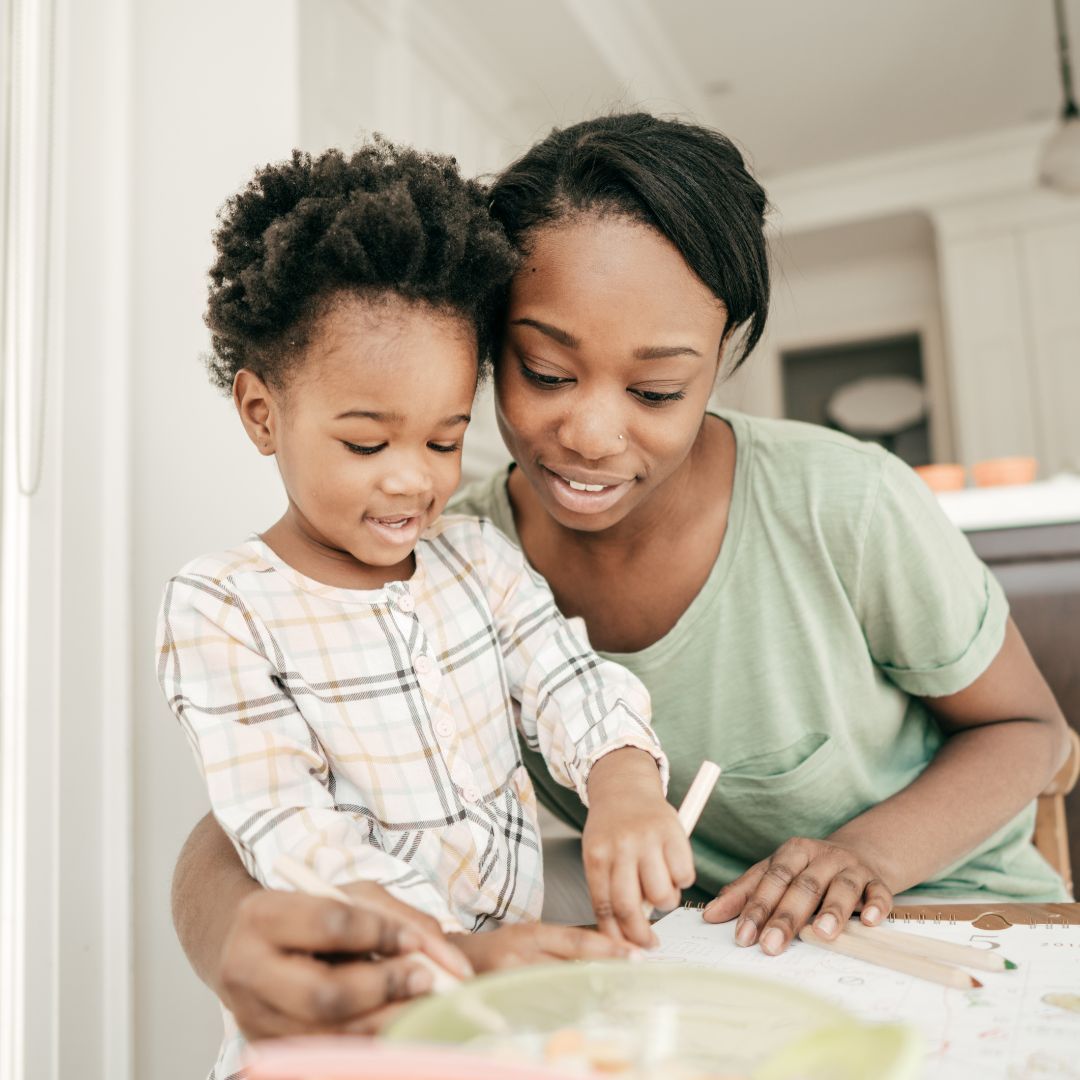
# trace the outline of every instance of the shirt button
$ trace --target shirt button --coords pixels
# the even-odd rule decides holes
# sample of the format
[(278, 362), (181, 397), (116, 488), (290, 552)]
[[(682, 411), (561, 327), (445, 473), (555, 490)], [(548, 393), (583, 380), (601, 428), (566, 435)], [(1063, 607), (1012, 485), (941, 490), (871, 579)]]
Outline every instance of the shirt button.
[(421, 654), (414, 659), (414, 669), (418, 675), (425, 675), (432, 671), (433, 667), (433, 662), (431, 657), (426, 654)]
[(415, 602), (411, 595), (407, 593), (403, 593), (397, 598), (396, 603), (400, 611), (406, 614), (411, 614), (415, 609)]
[(455, 725), (448, 719), (442, 718), (435, 722), (434, 728), (437, 735), (441, 738), (449, 738), (455, 733)]
[(463, 799), (468, 803), (473, 804), (480, 800), (480, 792), (474, 787), (470, 786), (463, 789), (462, 794)]

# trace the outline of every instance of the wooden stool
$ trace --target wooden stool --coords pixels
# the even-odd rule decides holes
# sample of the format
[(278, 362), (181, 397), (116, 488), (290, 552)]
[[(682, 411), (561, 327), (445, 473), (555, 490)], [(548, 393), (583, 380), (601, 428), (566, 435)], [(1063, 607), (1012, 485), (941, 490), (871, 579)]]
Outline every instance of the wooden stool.
[(1075, 730), (1068, 729), (1070, 752), (1068, 757), (1051, 782), (1037, 800), (1037, 814), (1033, 841), (1037, 849), (1062, 876), (1069, 894), (1073, 896), (1073, 882), (1068, 839), (1065, 809), (1065, 798), (1074, 788), (1080, 775), (1080, 737)]

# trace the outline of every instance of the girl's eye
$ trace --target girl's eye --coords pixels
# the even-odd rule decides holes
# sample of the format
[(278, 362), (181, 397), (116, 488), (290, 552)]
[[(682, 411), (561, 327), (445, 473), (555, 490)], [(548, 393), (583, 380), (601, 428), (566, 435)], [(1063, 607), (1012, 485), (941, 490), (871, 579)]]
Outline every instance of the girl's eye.
[(431, 443), (427, 444), (430, 449), (439, 453), (446, 454), (454, 453), (460, 449), (460, 444), (455, 442), (450, 444)]
[(387, 444), (384, 443), (372, 446), (365, 446), (350, 443), (346, 441), (344, 444), (349, 451), (355, 454), (368, 456), (375, 454), (384, 449)]
[(574, 381), (568, 378), (544, 374), (538, 372), (531, 368), (523, 361), (519, 361), (521, 372), (528, 379), (538, 385), (546, 387), (554, 387), (563, 385)]
[(685, 391), (664, 392), (641, 390), (631, 390), (640, 400), (647, 404), (655, 406), (669, 402), (681, 400), (685, 398)]

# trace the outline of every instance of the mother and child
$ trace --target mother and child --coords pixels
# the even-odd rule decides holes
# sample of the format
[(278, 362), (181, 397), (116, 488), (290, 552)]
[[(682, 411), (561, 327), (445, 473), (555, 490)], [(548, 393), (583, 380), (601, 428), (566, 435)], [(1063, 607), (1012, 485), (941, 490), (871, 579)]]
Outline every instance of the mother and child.
[[(427, 991), (431, 976), (409, 956), (420, 949), (459, 976), (541, 959), (619, 956), (654, 943), (642, 902), (669, 909), (692, 884), (709, 922), (734, 921), (737, 942), (779, 954), (807, 921), (831, 937), (855, 911), (870, 925), (885, 919), (896, 895), (1062, 900), (1065, 887), (1032, 846), (1033, 802), (1066, 753), (1064, 718), (1010, 618), (1002, 591), (917, 477), (893, 455), (823, 428), (709, 408), (716, 381), (747, 359), (764, 330), (769, 297), (765, 194), (728, 138), (703, 127), (638, 113), (607, 116), (552, 132), (487, 186), (460, 177), (453, 160), (375, 141), (353, 154), (302, 155), (262, 169), (221, 211), (207, 313), (213, 344), (210, 379), (228, 393), (255, 448), (275, 457), (287, 498), (282, 518), (231, 550), (193, 560), (168, 583), (159, 621), (158, 678), (201, 764), (213, 810), (189, 837), (174, 879), (174, 921), (192, 964), (226, 1006), (231, 1027), (213, 1077), (235, 1075), (244, 1038), (319, 1030), (372, 1030), (396, 1001)], [(597, 931), (542, 922), (544, 871), (536, 800), (582, 832), (580, 866)], [(510, 469), (454, 495), (475, 390), (490, 368)], [(274, 862), (287, 852), (354, 897), (353, 906), (283, 891)], [(673, 812), (703, 759), (722, 765), (721, 781), (688, 843)]]

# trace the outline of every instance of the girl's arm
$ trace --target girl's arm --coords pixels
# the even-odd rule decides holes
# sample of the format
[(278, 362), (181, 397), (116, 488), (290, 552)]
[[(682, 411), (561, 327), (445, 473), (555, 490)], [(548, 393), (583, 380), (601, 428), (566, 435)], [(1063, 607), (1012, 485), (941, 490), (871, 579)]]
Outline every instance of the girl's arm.
[[(331, 1030), (366, 1032), (376, 1028), (388, 1004), (423, 993), (431, 987), (428, 971), (413, 964), (406, 954), (419, 949), (464, 978), (472, 972), (462, 954), (444, 939), (435, 921), (397, 901), (373, 884), (358, 901), (364, 907), (348, 907), (330, 900), (264, 889), (245, 872), (234, 847), (209, 813), (195, 826), (180, 855), (172, 883), (172, 918), (182, 946), (195, 972), (232, 1013), (245, 1037), (254, 1039)], [(350, 962), (329, 964), (315, 955), (354, 955)], [(386, 959), (370, 960), (372, 951)]]
[(949, 738), (921, 775), (904, 789), (842, 826), (825, 840), (795, 838), (726, 887), (706, 909), (706, 920), (720, 923), (739, 915), (735, 937), (744, 946), (760, 939), (765, 952), (780, 953), (821, 906), (814, 927), (828, 937), (835, 937), (860, 903), (864, 923), (877, 924), (891, 911), (893, 895), (927, 880), (958, 860), (1014, 817), (1046, 787), (1065, 758), (1068, 748), (1065, 718), (1010, 617), (1002, 647), (990, 665), (969, 687), (948, 696), (924, 699)]

